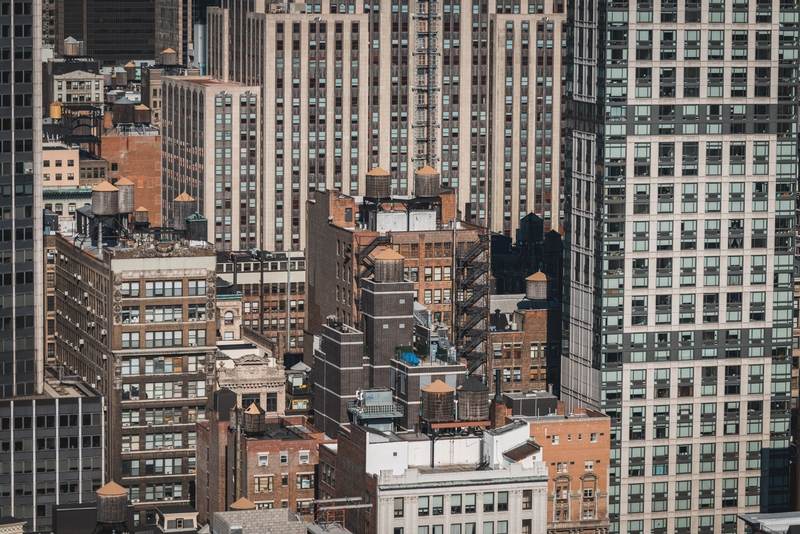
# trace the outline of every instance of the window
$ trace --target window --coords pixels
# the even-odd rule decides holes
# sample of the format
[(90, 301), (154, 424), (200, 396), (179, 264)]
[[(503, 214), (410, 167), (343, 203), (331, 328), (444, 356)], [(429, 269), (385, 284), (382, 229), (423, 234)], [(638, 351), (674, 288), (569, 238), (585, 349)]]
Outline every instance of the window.
[(593, 442), (597, 442), (598, 440), (598, 434), (596, 433), (591, 433), (590, 436), (590, 441)]
[(555, 445), (559, 443), (559, 435), (554, 435), (551, 437), (551, 441), (553, 445)]
[[(465, 513), (476, 513), (476, 494), (472, 493), (473, 494), (466, 494), (464, 500), (464, 505)], [(524, 493), (523, 496), (523, 509), (525, 509), (524, 504)]]
[(281, 452), (280, 453), (280, 464), (283, 465), (288, 465), (288, 453), (287, 451), (283, 451)]
[(460, 514), (462, 511), (462, 496), (459, 494), (455, 495), (451, 495), (451, 514)]
[(273, 475), (267, 476), (258, 476), (254, 477), (254, 491), (258, 493), (269, 492), (273, 492)]
[(268, 466), (269, 464), (269, 454), (267, 453), (262, 453), (258, 454), (258, 465), (261, 466)]
[(508, 492), (498, 492), (497, 497), (497, 512), (503, 512), (508, 511)]
[(594, 461), (588, 460), (589, 461), (585, 461), (585, 468), (584, 466), (585, 471), (593, 471), (594, 463)]
[(314, 473), (301, 473), (296, 476), (296, 489), (300, 490), (303, 489), (314, 489)]
[(404, 498), (400, 497), (394, 499), (394, 517), (404, 517)]
[(429, 515), (430, 511), (429, 506), (429, 497), (426, 496), (418, 498), (418, 516), (425, 516)]
[(300, 451), (299, 456), (299, 463), (302, 464), (309, 464), (309, 451)]
[(483, 512), (494, 512), (494, 495), (493, 491), (488, 493), (484, 493), (483, 498), (484, 503), (483, 504)]

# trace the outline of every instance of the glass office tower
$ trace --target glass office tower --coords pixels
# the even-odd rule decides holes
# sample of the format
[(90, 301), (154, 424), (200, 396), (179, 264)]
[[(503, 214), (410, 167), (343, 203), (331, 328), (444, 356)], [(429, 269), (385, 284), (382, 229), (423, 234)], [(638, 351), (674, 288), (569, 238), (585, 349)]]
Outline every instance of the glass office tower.
[(41, 173), (41, 0), (36, 0), (0, 2), (0, 171), (0, 309), (0, 398), (41, 393), (41, 384), (42, 269), (41, 181), (36, 179)]
[(736, 513), (788, 510), (792, 309), (795, 197), (797, 178), (797, 117), (798, 5), (790, 0), (660, 0), (619, 1), (573, 0), (568, 4), (573, 62), (567, 77), (565, 280), (562, 397), (570, 406), (593, 406), (612, 416), (611, 486), (609, 504), (613, 532), (670, 534), (742, 531)]

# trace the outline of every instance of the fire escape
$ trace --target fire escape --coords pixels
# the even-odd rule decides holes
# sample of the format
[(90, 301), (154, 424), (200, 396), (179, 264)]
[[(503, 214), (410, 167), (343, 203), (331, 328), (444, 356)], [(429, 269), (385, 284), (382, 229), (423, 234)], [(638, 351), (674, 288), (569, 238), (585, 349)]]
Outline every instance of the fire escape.
[(480, 233), (478, 242), (459, 243), (455, 250), (456, 278), (456, 299), (454, 323), (456, 340), (455, 344), (458, 357), (467, 359), (468, 373), (472, 374), (481, 369), (481, 374), (488, 376), (488, 370), (484, 368), (487, 364), (489, 276), (489, 236), (485, 233)]
[(355, 296), (356, 314), (354, 318), (354, 326), (359, 329), (363, 328), (361, 314), (362, 309), (361, 286), (361, 280), (368, 278), (374, 272), (374, 263), (370, 255), (378, 246), (389, 246), (391, 243), (391, 237), (384, 235), (379, 235), (374, 237), (365, 245), (355, 252), (355, 257), (356, 261), (355, 265), (354, 272), (358, 279), (357, 284), (357, 292)]
[(415, 50), (413, 54), (415, 65), (415, 83), (412, 89), (415, 96), (415, 106), (416, 112), (413, 126), (415, 133), (415, 150), (413, 158), (418, 169), (426, 164), (437, 168), (438, 159), (437, 144), (437, 131), (438, 127), (437, 106), (438, 93), (440, 89), (438, 85), (438, 29), (440, 17), (437, 0), (421, 0), (416, 3), (416, 10), (413, 16), (415, 23)]

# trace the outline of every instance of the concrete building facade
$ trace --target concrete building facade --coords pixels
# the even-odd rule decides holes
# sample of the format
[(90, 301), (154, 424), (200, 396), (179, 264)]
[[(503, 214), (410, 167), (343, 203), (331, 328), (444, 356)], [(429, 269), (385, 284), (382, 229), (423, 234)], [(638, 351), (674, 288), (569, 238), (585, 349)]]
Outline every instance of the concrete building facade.
[(74, 377), (59, 378), (56, 370), (51, 368), (44, 376), (43, 394), (39, 395), (21, 396), (0, 402), (0, 498), (0, 517), (13, 516), (28, 523), (26, 528), (31, 531), (49, 531), (53, 525), (53, 508), (58, 505), (94, 501), (94, 492), (104, 484), (105, 436), (104, 399), (98, 392)]
[(185, 192), (197, 200), (197, 210), (208, 219), (208, 239), (220, 250), (248, 250), (252, 248), (265, 248), (260, 222), (263, 216), (261, 180), (260, 112), (260, 88), (237, 83), (216, 81), (208, 76), (167, 77), (163, 83), (162, 176), (162, 216), (167, 224), (172, 224), (175, 209), (171, 201)]
[(91, 246), (91, 237), (80, 234), (69, 239), (59, 235), (56, 245), (56, 360), (78, 375), (87, 377), (107, 399), (106, 470), (108, 479), (118, 480), (127, 490), (142, 523), (155, 523), (154, 506), (161, 501), (189, 502), (196, 465), (196, 437), (195, 422), (205, 417), (206, 393), (212, 387), (210, 371), (215, 365), (215, 308), (216, 264), (213, 248), (200, 244), (190, 245), (176, 241), (155, 243), (142, 234), (137, 242), (124, 242), (115, 248)]
[[(441, 170), (443, 185), (456, 189), (464, 220), (512, 236), (520, 219), (532, 211), (543, 217), (547, 230), (561, 228), (560, 198), (562, 162), (560, 135), (561, 90), (566, 43), (565, 2), (488, 2), (468, 8), (456, 2), (391, 3), (387, 1), (361, 5), (354, 2), (291, 4), (233, 1), (208, 10), (208, 73), (218, 78), (262, 87), (264, 105), (264, 175), (281, 177), (265, 185), (269, 202), (265, 209), (267, 242), (285, 229), (270, 222), (284, 209), (275, 202), (290, 181), (298, 207), (315, 191), (338, 189), (350, 195), (365, 194), (364, 174), (379, 163), (390, 171), (397, 194), (411, 194), (414, 172), (426, 164)], [(292, 214), (291, 232), (303, 239), (306, 221)]]
[(324, 498), (355, 498), (373, 507), (346, 510), (346, 527), (354, 533), (451, 532), (546, 533), (547, 471), (543, 462), (541, 449), (531, 441), (527, 424), (519, 423), (484, 432), (483, 436), (439, 437), (432, 447), (431, 437), (423, 434), (382, 432), (358, 426), (340, 433), (336, 444), (320, 445), (320, 495)]

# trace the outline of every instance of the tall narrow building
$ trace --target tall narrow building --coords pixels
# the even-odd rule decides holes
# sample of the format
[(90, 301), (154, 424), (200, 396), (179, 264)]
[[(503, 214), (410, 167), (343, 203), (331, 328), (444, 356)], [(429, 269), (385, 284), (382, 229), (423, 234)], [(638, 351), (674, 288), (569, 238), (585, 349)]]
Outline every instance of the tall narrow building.
[(797, 117), (798, 5), (792, 2), (745, 1), (601, 3), (580, 0), (567, 5), (574, 37), (569, 44), (573, 65), (566, 82), (567, 109), (565, 197), (565, 309), (561, 394), (569, 407), (597, 407), (612, 417), (609, 513), (613, 532), (640, 534), (738, 532), (736, 514), (788, 510), (794, 217), (797, 174)]
[(43, 238), (41, 190), (41, 128), (42, 90), (41, 75), (42, 9), (41, 0), (6, 3), (0, 14), (0, 23), (5, 30), (0, 38), (0, 48), (15, 52), (4, 54), (0, 63), (4, 77), (0, 90), (0, 119), (2, 126), (0, 133), (0, 209), (3, 215), (0, 221), (0, 398), (42, 393), (43, 326), (42, 321), (43, 300), (42, 249)]
[(301, 250), (305, 246), (306, 226), (303, 207), (314, 191), (336, 188), (347, 195), (364, 195), (366, 172), (381, 164), (391, 173), (393, 195), (412, 195), (414, 172), (428, 164), (441, 172), (442, 185), (456, 189), (464, 221), (513, 236), (521, 218), (533, 211), (543, 219), (546, 231), (561, 228), (560, 195), (561, 152), (560, 123), (563, 46), (566, 41), (564, 3), (560, 0), (477, 1), (466, 5), (456, 0), (410, 2), (406, 0), (328, 3), (315, 0), (304, 4), (227, 0), (219, 7), (208, 7), (208, 73), (216, 78), (261, 87), (264, 105), (261, 142), (263, 155), (263, 250)]

